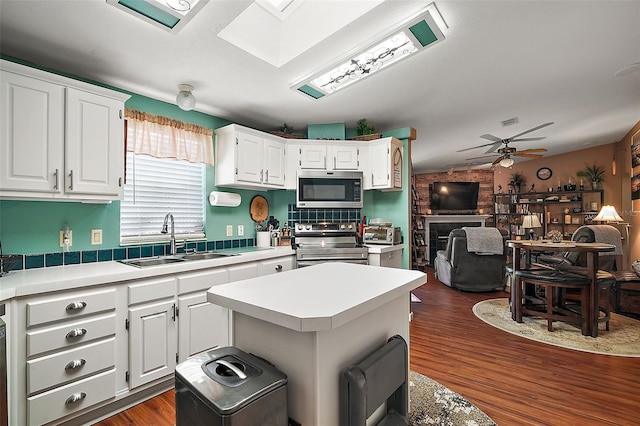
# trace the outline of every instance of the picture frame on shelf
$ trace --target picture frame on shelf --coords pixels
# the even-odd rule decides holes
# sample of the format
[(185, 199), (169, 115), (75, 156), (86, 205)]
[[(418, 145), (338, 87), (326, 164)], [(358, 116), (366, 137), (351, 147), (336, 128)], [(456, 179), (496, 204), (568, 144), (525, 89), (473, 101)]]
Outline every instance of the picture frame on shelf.
[(631, 153), (632, 169), (640, 165), (640, 130), (634, 134), (631, 139)]
[(633, 200), (640, 199), (640, 174), (637, 174), (631, 177), (631, 199)]

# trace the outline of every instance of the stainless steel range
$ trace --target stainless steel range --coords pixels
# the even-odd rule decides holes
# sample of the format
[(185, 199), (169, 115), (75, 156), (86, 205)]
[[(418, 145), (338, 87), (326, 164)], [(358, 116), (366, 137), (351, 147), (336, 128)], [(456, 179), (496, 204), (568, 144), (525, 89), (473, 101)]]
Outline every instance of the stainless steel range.
[(294, 239), (297, 267), (303, 267), (325, 262), (341, 262), (367, 264), (368, 249), (360, 244), (358, 239), (356, 222), (336, 223), (322, 222), (320, 223), (299, 223), (295, 225), (295, 235)]

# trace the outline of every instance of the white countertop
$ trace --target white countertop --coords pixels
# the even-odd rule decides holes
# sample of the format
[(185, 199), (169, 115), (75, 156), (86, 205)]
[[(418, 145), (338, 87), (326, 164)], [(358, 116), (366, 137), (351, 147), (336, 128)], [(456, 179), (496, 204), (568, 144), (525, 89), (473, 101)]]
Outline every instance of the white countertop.
[(368, 253), (373, 254), (382, 254), (395, 251), (399, 251), (404, 248), (404, 244), (390, 245), (368, 244), (364, 244), (368, 249)]
[(301, 332), (332, 330), (405, 294), (409, 303), (408, 293), (426, 282), (426, 275), (420, 271), (376, 267), (372, 266), (343, 263), (326, 263), (284, 272), (212, 287), (207, 294), (208, 301), (246, 315)]
[(208, 260), (194, 260), (142, 268), (126, 265), (116, 261), (77, 264), (17, 271), (12, 271), (5, 276), (0, 278), (0, 302), (11, 298), (38, 294), (48, 292), (65, 290), (119, 282), (195, 271), (208, 268), (230, 266), (236, 264), (296, 254), (289, 246), (283, 246), (264, 249), (257, 249), (250, 247), (226, 250), (219, 250), (223, 252), (238, 252), (240, 255)]

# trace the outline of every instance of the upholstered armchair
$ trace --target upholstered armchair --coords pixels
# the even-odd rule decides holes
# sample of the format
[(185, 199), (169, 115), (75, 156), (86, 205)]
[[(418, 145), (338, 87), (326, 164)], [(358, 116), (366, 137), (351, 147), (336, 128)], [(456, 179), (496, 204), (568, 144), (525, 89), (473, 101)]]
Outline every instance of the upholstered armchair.
[(478, 292), (491, 291), (505, 286), (505, 269), (507, 249), (505, 243), (508, 237), (505, 231), (499, 230), (501, 240), (500, 245), (502, 249), (501, 253), (491, 253), (479, 251), (469, 251), (467, 235), (464, 229), (454, 229), (449, 233), (446, 249), (438, 251), (434, 263), (436, 278), (450, 287), (465, 291)]

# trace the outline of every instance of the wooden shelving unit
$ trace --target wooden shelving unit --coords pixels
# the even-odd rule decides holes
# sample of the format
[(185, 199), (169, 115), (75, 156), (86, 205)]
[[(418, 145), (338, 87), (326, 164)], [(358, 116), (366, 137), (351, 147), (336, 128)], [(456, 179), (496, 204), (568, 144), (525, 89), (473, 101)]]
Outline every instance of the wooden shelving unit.
[(494, 206), (493, 221), (496, 227), (506, 230), (511, 238), (524, 235), (529, 231), (522, 228), (522, 217), (530, 213), (538, 215), (542, 227), (534, 230), (536, 236), (546, 235), (552, 230), (556, 230), (562, 233), (565, 238), (570, 238), (577, 228), (585, 224), (589, 224), (597, 214), (604, 201), (604, 190), (581, 190), (577, 189), (568, 191), (514, 193), (498, 193), (493, 195)]

